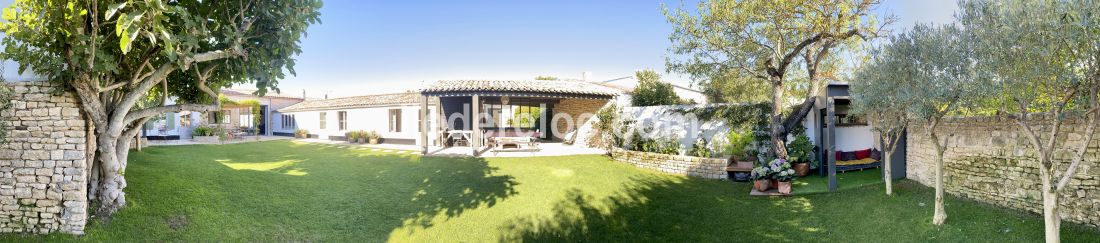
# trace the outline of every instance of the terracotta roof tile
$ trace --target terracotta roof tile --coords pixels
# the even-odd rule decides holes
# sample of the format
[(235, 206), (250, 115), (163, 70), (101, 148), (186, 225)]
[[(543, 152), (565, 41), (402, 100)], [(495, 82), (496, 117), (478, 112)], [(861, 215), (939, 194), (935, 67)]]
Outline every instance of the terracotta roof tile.
[(419, 104), (420, 100), (421, 94), (413, 92), (407, 92), (403, 93), (381, 94), (338, 98), (311, 100), (307, 100), (279, 110), (281, 112), (292, 112), (341, 109), (363, 108), (392, 105), (404, 105)]
[(435, 83), (422, 90), (422, 92), (427, 93), (466, 92), (525, 92), (582, 95), (615, 96), (624, 93), (615, 89), (606, 86), (584, 81), (566, 80), (443, 80)]

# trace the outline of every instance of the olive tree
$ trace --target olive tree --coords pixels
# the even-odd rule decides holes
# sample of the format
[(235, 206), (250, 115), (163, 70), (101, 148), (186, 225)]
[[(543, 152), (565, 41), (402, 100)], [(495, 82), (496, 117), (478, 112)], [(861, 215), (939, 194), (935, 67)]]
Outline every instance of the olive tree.
[(861, 115), (868, 121), (874, 132), (878, 134), (878, 142), (884, 153), (883, 173), (885, 186), (885, 192), (888, 196), (893, 194), (892, 177), (892, 159), (898, 143), (905, 134), (906, 129), (910, 122), (907, 110), (910, 96), (906, 94), (905, 85), (910, 84), (915, 75), (909, 58), (902, 47), (892, 45), (887, 48), (875, 49), (871, 55), (872, 59), (859, 68), (850, 82), (851, 87), (852, 105), (850, 112)]
[[(997, 94), (986, 103), (1001, 116), (1014, 122), (1035, 151), (1038, 167), (1047, 242), (1060, 242), (1059, 195), (1069, 187), (1094, 136), (1099, 116), (1098, 92), (1100, 88), (1100, 1), (993, 1), (977, 0), (963, 2), (960, 22), (976, 35), (979, 44), (975, 45), (982, 58), (981, 69), (989, 86), (997, 87)], [(1066, 122), (1076, 120), (1077, 129), (1065, 129)]]
[[(259, 95), (277, 87), (278, 80), (284, 77), (286, 72), (294, 74), (294, 56), (302, 51), (299, 44), (308, 26), (319, 21), (320, 0), (227, 0), (223, 1), (103, 0), (19, 0), (3, 11), (4, 22), (0, 28), (4, 32), (2, 57), (20, 63), (20, 72), (31, 71), (61, 85), (62, 89), (73, 91), (80, 102), (82, 111), (91, 124), (96, 149), (89, 161), (89, 199), (97, 206), (96, 213), (107, 217), (125, 205), (125, 168), (130, 142), (140, 130), (142, 124), (155, 115), (186, 110), (200, 112), (218, 110), (218, 89), (240, 83), (255, 83)], [(169, 105), (162, 101), (171, 95), (177, 98), (176, 104)], [(148, 102), (150, 97), (160, 97), (162, 102)]]
[(944, 205), (944, 156), (949, 138), (942, 138), (938, 130), (944, 117), (958, 108), (979, 98), (983, 91), (980, 85), (976, 85), (975, 64), (969, 35), (954, 25), (938, 26), (919, 24), (907, 31), (891, 37), (889, 43), (882, 47), (875, 59), (859, 71), (854, 89), (857, 106), (871, 114), (872, 120), (878, 120), (877, 129), (903, 129), (905, 123), (923, 124), (924, 135), (935, 150), (935, 200), (933, 224), (942, 225), (947, 217)]
[[(823, 61), (832, 57), (837, 49), (846, 45), (880, 36), (882, 27), (878, 18), (872, 14), (872, 8), (879, 4), (879, 0), (808, 0), (786, 1), (760, 0), (710, 0), (700, 2), (696, 10), (665, 10), (665, 14), (673, 27), (670, 51), (672, 55), (666, 62), (669, 70), (688, 74), (695, 80), (727, 81), (731, 80), (744, 81), (736, 77), (751, 77), (755, 82), (766, 83), (770, 88), (772, 106), (769, 119), (770, 135), (776, 155), (782, 158), (787, 158), (785, 139), (791, 128), (801, 121), (811, 109), (824, 78), (819, 71)], [(788, 75), (799, 70), (799, 63), (803, 64), (809, 86), (806, 96), (795, 98), (803, 100), (797, 110), (782, 118), (785, 104), (789, 97), (784, 92), (790, 88)], [(889, 19), (881, 24), (890, 23)]]

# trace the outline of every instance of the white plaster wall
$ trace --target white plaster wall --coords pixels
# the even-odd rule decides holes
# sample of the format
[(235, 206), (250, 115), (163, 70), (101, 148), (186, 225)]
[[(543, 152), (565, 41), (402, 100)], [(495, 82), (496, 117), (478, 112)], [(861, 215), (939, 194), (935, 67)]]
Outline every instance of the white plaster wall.
[[(360, 130), (378, 132), (383, 138), (400, 139), (415, 139), (419, 145), (420, 136), (418, 120), (420, 107), (416, 105), (408, 105), (404, 106), (394, 106), (337, 110), (295, 112), (287, 113), (295, 116), (298, 128), (307, 129), (310, 134), (315, 134), (324, 140), (331, 136), (344, 136), (344, 132)], [(401, 109), (402, 113), (401, 118), (401, 132), (389, 132), (389, 109)], [(430, 130), (429, 142), (435, 142), (434, 134), (437, 121), (434, 107), (429, 107)], [(338, 111), (347, 111), (347, 127), (344, 131), (338, 128)], [(326, 112), (326, 129), (320, 129), (320, 112)]]
[(845, 127), (837, 127), (836, 130), (837, 135), (836, 140), (837, 151), (851, 151), (867, 149), (874, 147), (874, 135), (870, 126), (847, 126)]
[(650, 134), (651, 138), (656, 139), (672, 137), (676, 137), (681, 144), (682, 152), (690, 149), (698, 138), (702, 137), (713, 145), (715, 140), (725, 141), (725, 134), (729, 129), (722, 121), (702, 121), (689, 114), (682, 114), (675, 111), (679, 109), (687, 109), (695, 107), (704, 107), (704, 105), (675, 105), (671, 106), (623, 107), (623, 112), (620, 117), (634, 119), (636, 128), (647, 127), (653, 127), (655, 131)]

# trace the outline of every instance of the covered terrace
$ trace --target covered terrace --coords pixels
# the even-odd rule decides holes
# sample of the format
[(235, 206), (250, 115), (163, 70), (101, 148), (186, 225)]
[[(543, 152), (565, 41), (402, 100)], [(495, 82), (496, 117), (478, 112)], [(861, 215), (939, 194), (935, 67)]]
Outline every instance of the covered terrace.
[[(422, 153), (446, 155), (463, 154), (478, 156), (486, 152), (500, 153), (509, 152), (537, 152), (547, 147), (538, 145), (544, 142), (575, 142), (578, 129), (590, 120), (598, 110), (622, 92), (618, 90), (591, 82), (567, 80), (449, 80), (436, 82), (422, 90), (421, 109), (420, 117), (435, 117), (436, 121), (420, 120), (421, 141), (429, 141), (428, 137), (434, 137), (434, 147), (425, 142), (420, 143)], [(438, 114), (427, 114), (430, 99), (438, 99), (435, 103)]]

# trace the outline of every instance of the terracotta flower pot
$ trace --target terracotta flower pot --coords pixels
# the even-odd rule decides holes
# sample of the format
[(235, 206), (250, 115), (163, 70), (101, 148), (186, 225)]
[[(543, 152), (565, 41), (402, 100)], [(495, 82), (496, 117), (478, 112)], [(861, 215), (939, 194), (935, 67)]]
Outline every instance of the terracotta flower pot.
[(790, 194), (791, 192), (791, 182), (778, 182), (778, 192), (782, 194)]
[(369, 138), (369, 143), (372, 144), (377, 144), (379, 143), (379, 139), (375, 138), (371, 138), (370, 140)]
[(803, 177), (807, 175), (809, 173), (810, 169), (809, 163), (794, 163), (796, 164), (792, 164), (792, 167), (796, 173), (797, 177)]
[(761, 192), (768, 191), (766, 190), (770, 189), (771, 184), (772, 184), (770, 180), (755, 180), (754, 183), (754, 189)]

